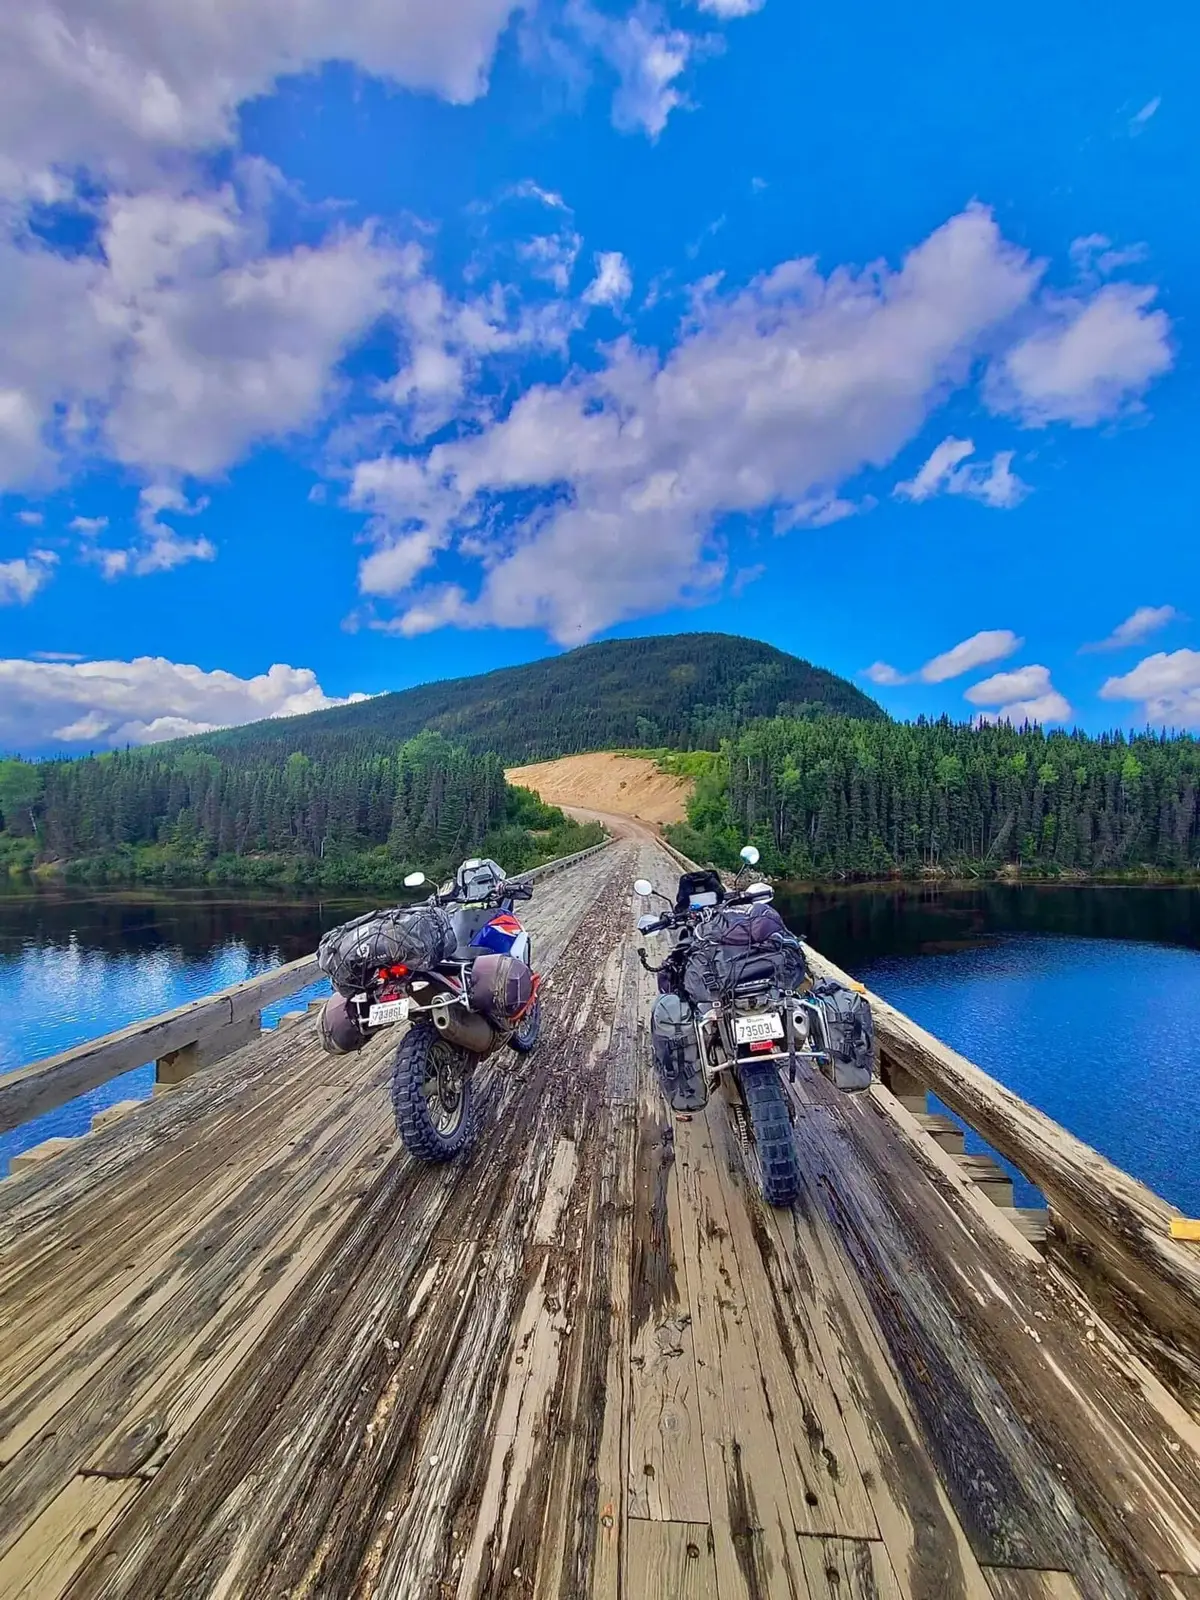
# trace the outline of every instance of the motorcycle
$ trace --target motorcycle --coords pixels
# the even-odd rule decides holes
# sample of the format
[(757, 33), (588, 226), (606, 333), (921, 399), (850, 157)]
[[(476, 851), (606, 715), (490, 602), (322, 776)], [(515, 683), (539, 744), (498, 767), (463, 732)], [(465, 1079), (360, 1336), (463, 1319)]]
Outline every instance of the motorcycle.
[[(524, 1055), (536, 1048), (541, 1031), (540, 978), (533, 972), (531, 938), (514, 913), (514, 902), (533, 898), (530, 884), (508, 879), (495, 861), (473, 858), (462, 862), (453, 879), (416, 906), (370, 913), (324, 935), (318, 949), (318, 963), (338, 991), (321, 1012), (320, 1031), (325, 1048), (338, 1055), (358, 1048), (385, 1028), (408, 1023), (392, 1063), (391, 1096), (397, 1131), (407, 1150), (417, 1159), (440, 1163), (470, 1149), (477, 1134), (474, 1068), (505, 1045)], [(428, 880), (416, 871), (404, 879), (406, 888), (419, 889)]]
[[(800, 1060), (830, 1071), (842, 1040), (830, 1026), (826, 996), (813, 992), (802, 947), (772, 905), (773, 891), (767, 882), (744, 882), (760, 858), (754, 845), (741, 850), (743, 865), (729, 893), (715, 870), (683, 873), (675, 900), (664, 913), (639, 917), (639, 933), (674, 932), (677, 940), (663, 962), (652, 965), (643, 946), (637, 953), (644, 968), (658, 977), (659, 997), (652, 1011), (651, 1032), (660, 1084), (672, 1110), (683, 1115), (703, 1109), (713, 1089), (719, 1089), (732, 1111), (755, 1180), (768, 1204), (786, 1206), (797, 1196), (800, 1173), (792, 1133), (792, 1111), (780, 1077), (785, 1068), (793, 1079)], [(649, 880), (639, 879), (633, 889), (643, 898), (658, 894)]]

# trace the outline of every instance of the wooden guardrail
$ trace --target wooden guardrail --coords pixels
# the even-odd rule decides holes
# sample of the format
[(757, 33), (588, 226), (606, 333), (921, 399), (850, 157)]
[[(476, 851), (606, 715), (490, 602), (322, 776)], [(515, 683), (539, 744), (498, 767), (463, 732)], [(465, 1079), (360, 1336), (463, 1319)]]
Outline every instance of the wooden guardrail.
[[(1170, 1224), (1181, 1212), (881, 998), (867, 990), (875, 1021), (883, 1079), (896, 1094), (930, 1090), (1043, 1193), (1049, 1210), (1048, 1255), (1070, 1270), (1098, 1311), (1119, 1328), (1172, 1391), (1200, 1415), (1200, 1249), (1170, 1238)], [(806, 944), (810, 967), (820, 976), (851, 984), (847, 974)]]
[[(0, 1076), (0, 1133), (6, 1132), (64, 1104), (131, 1070), (155, 1061), (158, 1083), (173, 1084), (250, 1042), (260, 1031), (262, 1009), (320, 980), (315, 953), (188, 1004)], [(551, 876), (608, 847), (606, 842), (544, 864), (520, 875), (524, 880)]]

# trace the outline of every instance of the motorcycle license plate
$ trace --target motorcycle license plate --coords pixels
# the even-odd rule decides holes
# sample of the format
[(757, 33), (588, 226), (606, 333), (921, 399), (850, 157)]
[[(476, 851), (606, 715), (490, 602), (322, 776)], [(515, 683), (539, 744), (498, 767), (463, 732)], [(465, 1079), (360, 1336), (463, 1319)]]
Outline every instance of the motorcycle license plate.
[(735, 1037), (738, 1044), (783, 1037), (784, 1032), (783, 1023), (779, 1014), (769, 1013), (761, 1015), (737, 1018), (735, 1024)]
[(387, 1025), (406, 1021), (409, 1015), (410, 1001), (407, 997), (395, 1000), (372, 1004), (368, 1014), (368, 1025), (372, 1027)]

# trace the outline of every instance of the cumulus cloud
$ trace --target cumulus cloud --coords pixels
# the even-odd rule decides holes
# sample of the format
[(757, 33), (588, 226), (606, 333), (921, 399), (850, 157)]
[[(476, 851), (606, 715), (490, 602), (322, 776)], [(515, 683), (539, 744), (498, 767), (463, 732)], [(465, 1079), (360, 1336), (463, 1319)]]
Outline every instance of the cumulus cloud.
[(311, 669), (275, 664), (266, 673), (247, 679), (222, 671), (209, 671), (157, 657), (143, 657), (128, 661), (75, 661), (65, 658), (0, 661), (0, 748), (41, 749), (56, 743), (64, 747), (141, 744), (268, 718), (294, 715), (349, 702), (327, 696)]
[(627, 300), (632, 290), (632, 277), (623, 252), (601, 252), (596, 255), (596, 276), (586, 290), (583, 297), (587, 304), (615, 307)]
[(165, 152), (203, 150), (233, 142), (237, 106), (270, 90), (278, 79), (332, 60), (349, 61), (369, 73), (463, 103), (482, 93), (497, 39), (515, 8), (514, 0), (409, 0), (391, 5), (365, 0), (189, 0), (188, 4), (164, 5), (161, 0), (23, 0), (0, 11), (0, 185), (28, 187), (53, 169), (93, 168), (126, 181), (144, 182)]
[(0, 305), (0, 488), (38, 481), (84, 448), (97, 449), (144, 473), (210, 475), (224, 471), (254, 444), (312, 425), (332, 397), (334, 368), (349, 348), (389, 306), (402, 257), (365, 230), (335, 233), (323, 243), (274, 254), (264, 247), (265, 221), (228, 190), (198, 197), (155, 193), (111, 196), (103, 205), (97, 256), (61, 257), (20, 232), (0, 238), (0, 277), (11, 291)]
[(1150, 382), (1170, 369), (1173, 359), (1169, 337), (1170, 323), (1165, 311), (1149, 309), (1157, 291), (1152, 287), (1113, 282), (1104, 286), (1089, 299), (1070, 297), (1046, 303), (1047, 321), (1006, 352), (990, 369), (987, 390), (992, 410), (1013, 414), (1030, 427), (1062, 420), (1074, 426), (1091, 426), (1136, 407)]
[(1081, 653), (1086, 653), (1120, 649), (1142, 642), (1148, 636), (1175, 621), (1182, 620), (1181, 613), (1173, 606), (1166, 605), (1158, 607), (1141, 606), (1115, 628), (1106, 639), (1081, 647)]
[(104, 532), (109, 525), (109, 520), (106, 516), (90, 517), (79, 515), (72, 519), (69, 525), (70, 529), (85, 538), (93, 538)]
[(31, 510), (22, 510), (17, 513), (17, 520), (26, 526), (33, 527), (41, 527), (44, 522), (44, 514), (40, 512)]
[(1200, 653), (1186, 648), (1171, 653), (1159, 652), (1144, 659), (1129, 673), (1107, 679), (1100, 691), (1101, 698), (1142, 703), (1142, 718), (1147, 722), (1184, 728), (1200, 728)]
[(912, 480), (897, 483), (893, 491), (895, 496), (917, 502), (924, 501), (940, 493), (963, 494), (996, 508), (1011, 508), (1028, 494), (1028, 487), (1011, 470), (1013, 451), (996, 452), (989, 464), (963, 465), (975, 450), (974, 442), (949, 436), (936, 447)]
[[(771, 510), (783, 518), (831, 521), (851, 507), (836, 488), (864, 466), (885, 464), (919, 431), (933, 405), (970, 374), (979, 346), (1031, 296), (1039, 272), (1024, 252), (1004, 241), (988, 211), (975, 206), (940, 227), (895, 269), (841, 270), (823, 278), (811, 260), (791, 260), (727, 296), (714, 287), (698, 301), (678, 343), (664, 359), (626, 339), (610, 349), (605, 367), (528, 389), (504, 417), (393, 466), (388, 456), (362, 464), (354, 484), (388, 485), (391, 518), (409, 533), (431, 528), (442, 545), (462, 536), (484, 571), (481, 594), (452, 610), (459, 624), (544, 627), (561, 641), (577, 641), (618, 620), (712, 594), (726, 572), (718, 525), (723, 515)], [(444, 601), (432, 615), (451, 620)]]
[(26, 604), (50, 581), (59, 558), (54, 552), (35, 550), (27, 556), (0, 563), (0, 605), (11, 604)]
[(1070, 704), (1053, 686), (1049, 669), (1043, 665), (1032, 665), (1007, 672), (998, 673), (969, 688), (964, 696), (974, 706), (992, 708), (978, 712), (977, 720), (983, 722), (1006, 722), (1018, 726), (1027, 722), (1042, 724), (1065, 721), (1073, 714)]
[(932, 658), (914, 673), (905, 674), (887, 663), (879, 661), (864, 670), (863, 676), (878, 685), (888, 687), (916, 683), (935, 684), (945, 682), (991, 662), (1005, 658), (1019, 649), (1025, 641), (1010, 630), (987, 630), (978, 632), (950, 649)]

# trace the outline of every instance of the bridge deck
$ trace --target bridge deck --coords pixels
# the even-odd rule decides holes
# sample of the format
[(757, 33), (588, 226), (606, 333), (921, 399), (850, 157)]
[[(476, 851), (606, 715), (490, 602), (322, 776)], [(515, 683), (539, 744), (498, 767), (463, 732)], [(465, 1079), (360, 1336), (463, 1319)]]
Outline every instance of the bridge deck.
[(542, 886), (530, 912), (547, 981), (546, 1034), (536, 1055), (490, 1074), (484, 1136), (470, 1163), (447, 1171), (413, 1166), (389, 1123), (386, 1047), (338, 1061), (320, 1055), (306, 1026), (278, 1030), (39, 1169), (0, 1185), (0, 1598), (349, 1597), (594, 1596), (599, 1600), (919, 1597), (923, 1600), (1200, 1596), (1200, 1431), (1064, 1279), (987, 1207), (885, 1093), (846, 1101), (811, 1078), (796, 1089), (806, 1191), (792, 1213), (768, 1212), (748, 1193), (725, 1109), (669, 1127), (653, 1085), (644, 1031), (650, 995), (631, 942), (630, 880), (640, 871), (667, 883), (674, 868), (649, 837), (625, 841)]

